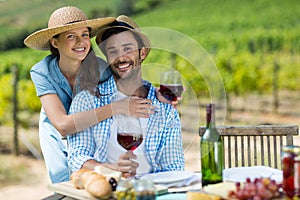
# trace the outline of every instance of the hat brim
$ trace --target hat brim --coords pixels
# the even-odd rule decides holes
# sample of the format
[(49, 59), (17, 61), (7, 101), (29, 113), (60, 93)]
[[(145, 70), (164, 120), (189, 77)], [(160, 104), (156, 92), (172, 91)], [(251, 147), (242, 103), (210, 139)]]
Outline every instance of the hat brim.
[(90, 27), (91, 29), (91, 38), (95, 36), (100, 29), (99, 28), (99, 27), (104, 26), (114, 21), (116, 19), (113, 17), (107, 17), (105, 18), (100, 18), (72, 23), (65, 25), (57, 27), (49, 28), (47, 28), (37, 31), (25, 38), (24, 43), (27, 46), (33, 49), (46, 51), (51, 49), (50, 48), (50, 44), (49, 40), (54, 36), (60, 33), (70, 30), (83, 27)]
[(139, 28), (133, 29), (123, 26), (105, 26), (101, 28), (98, 32), (96, 38), (96, 43), (99, 45), (103, 42), (102, 37), (105, 32), (106, 31), (113, 28), (124, 28), (128, 30), (128, 31), (132, 31), (139, 35), (141, 38), (147, 50), (147, 57), (151, 49), (151, 45), (150, 41), (147, 36), (140, 32), (142, 31), (139, 31)]

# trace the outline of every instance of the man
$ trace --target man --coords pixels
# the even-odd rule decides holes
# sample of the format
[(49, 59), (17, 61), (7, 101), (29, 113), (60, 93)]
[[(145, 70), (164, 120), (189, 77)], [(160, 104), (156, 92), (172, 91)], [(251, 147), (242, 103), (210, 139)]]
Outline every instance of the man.
[(115, 116), (77, 134), (68, 137), (69, 147), (68, 162), (72, 172), (81, 168), (93, 169), (100, 164), (122, 172), (123, 177), (133, 176), (137, 173), (143, 173), (167, 171), (184, 170), (184, 156), (182, 144), (181, 126), (169, 128), (168, 124), (173, 120), (180, 122), (179, 116), (177, 110), (173, 110), (172, 105), (160, 102), (156, 97), (155, 93), (155, 88), (143, 81), (142, 76), (141, 64), (148, 55), (150, 48), (150, 43), (147, 37), (140, 32), (135, 22), (127, 16), (122, 15), (117, 18), (117, 20), (108, 27), (104, 28), (97, 36), (96, 40), (107, 59), (114, 76), (98, 86), (99, 97), (91, 95), (88, 91), (84, 91), (78, 94), (74, 99), (70, 109), (71, 113), (79, 112), (108, 104), (113, 101), (127, 97), (127, 96), (150, 99), (155, 107), (155, 113), (148, 118), (137, 118), (138, 122), (143, 126), (143, 142), (134, 150), (128, 151), (118, 144), (117, 137), (117, 131), (119, 124), (128, 124), (132, 129), (135, 125), (130, 123), (132, 118), (128, 116)]

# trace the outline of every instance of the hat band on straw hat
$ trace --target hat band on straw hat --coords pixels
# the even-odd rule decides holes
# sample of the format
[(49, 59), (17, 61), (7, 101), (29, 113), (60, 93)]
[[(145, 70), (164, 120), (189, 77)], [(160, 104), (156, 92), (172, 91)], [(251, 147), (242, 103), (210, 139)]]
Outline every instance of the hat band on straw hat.
[(75, 21), (69, 22), (64, 25), (66, 25), (70, 24), (84, 21), (85, 20), (77, 20)]
[(124, 22), (122, 22), (116, 21), (112, 23), (111, 26), (123, 26), (131, 29), (135, 29), (135, 28)]

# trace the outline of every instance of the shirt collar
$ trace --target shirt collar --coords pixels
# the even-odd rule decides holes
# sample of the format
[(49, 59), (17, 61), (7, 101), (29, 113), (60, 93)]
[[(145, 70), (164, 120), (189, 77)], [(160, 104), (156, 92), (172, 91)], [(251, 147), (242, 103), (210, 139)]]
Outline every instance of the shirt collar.
[(71, 97), (72, 97), (72, 93), (73, 93), (69, 83), (65, 77), (62, 73), (60, 69), (58, 64), (58, 60), (57, 57), (54, 57), (54, 58), (50, 60), (49, 65), (49, 71), (51, 76), (54, 80), (55, 82), (59, 84), (62, 89)]

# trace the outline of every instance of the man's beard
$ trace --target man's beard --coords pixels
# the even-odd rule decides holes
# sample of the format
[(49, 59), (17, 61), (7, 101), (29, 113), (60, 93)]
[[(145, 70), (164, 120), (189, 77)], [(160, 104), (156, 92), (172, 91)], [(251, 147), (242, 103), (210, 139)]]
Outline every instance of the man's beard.
[(129, 72), (127, 74), (127, 72), (121, 76), (119, 75), (118, 71), (118, 67), (112, 66), (113, 65), (108, 66), (112, 69), (112, 72), (115, 78), (117, 78), (119, 80), (125, 80), (133, 77), (136, 76), (141, 69), (141, 61), (138, 57), (135, 61), (136, 62), (131, 61), (119, 62), (115, 63), (114, 65), (118, 66), (123, 64), (126, 63), (130, 63), (131, 67), (132, 66)]

